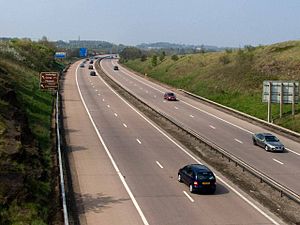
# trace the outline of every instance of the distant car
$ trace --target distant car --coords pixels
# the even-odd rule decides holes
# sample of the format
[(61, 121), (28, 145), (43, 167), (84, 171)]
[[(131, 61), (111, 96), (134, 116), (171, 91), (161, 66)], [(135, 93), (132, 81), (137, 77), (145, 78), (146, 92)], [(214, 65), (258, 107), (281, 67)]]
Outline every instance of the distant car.
[(198, 192), (205, 192), (213, 194), (216, 190), (216, 179), (214, 174), (209, 168), (204, 165), (198, 164), (191, 164), (179, 169), (178, 174), (178, 181), (186, 184), (189, 186), (189, 190), (191, 193)]
[(252, 135), (253, 144), (262, 147), (267, 151), (282, 152), (286, 149), (285, 148), (284, 146), (277, 137), (269, 133), (256, 133)]
[(93, 69), (93, 65), (89, 65), (88, 69)]
[(81, 63), (80, 66), (81, 68), (85, 67), (84, 63)]
[(164, 95), (164, 99), (171, 101), (176, 101), (177, 99), (176, 100), (176, 95), (174, 93), (170, 92), (166, 92)]
[(115, 70), (119, 70), (118, 66), (114, 66), (113, 69)]
[(93, 70), (91, 71), (90, 72), (90, 76), (96, 76), (96, 72)]
[(92, 59), (88, 62), (91, 64), (93, 64), (93, 60)]

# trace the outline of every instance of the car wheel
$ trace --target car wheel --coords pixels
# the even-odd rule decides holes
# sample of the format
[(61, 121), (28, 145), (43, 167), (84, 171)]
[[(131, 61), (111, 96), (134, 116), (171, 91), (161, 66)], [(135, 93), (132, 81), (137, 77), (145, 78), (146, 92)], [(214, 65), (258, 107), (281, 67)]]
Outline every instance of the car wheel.
[(265, 150), (268, 151), (269, 151), (269, 149), (267, 145), (265, 145)]
[(182, 182), (181, 176), (182, 175), (178, 174), (178, 181), (181, 182)]
[(190, 183), (189, 188), (190, 193), (194, 193), (194, 188), (192, 184), (191, 185)]

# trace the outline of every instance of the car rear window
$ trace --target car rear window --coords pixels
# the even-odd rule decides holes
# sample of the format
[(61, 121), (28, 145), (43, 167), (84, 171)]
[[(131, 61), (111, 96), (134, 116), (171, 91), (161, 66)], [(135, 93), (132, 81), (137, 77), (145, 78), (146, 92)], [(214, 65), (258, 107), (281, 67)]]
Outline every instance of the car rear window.
[(209, 179), (213, 179), (214, 177), (212, 172), (200, 172), (198, 173), (197, 174), (197, 180)]

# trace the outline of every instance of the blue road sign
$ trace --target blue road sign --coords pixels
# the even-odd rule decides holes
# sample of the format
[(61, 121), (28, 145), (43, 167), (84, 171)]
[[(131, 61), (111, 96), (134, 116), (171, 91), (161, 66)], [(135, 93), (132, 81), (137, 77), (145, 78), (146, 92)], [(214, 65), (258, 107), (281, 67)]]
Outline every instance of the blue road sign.
[(66, 52), (56, 52), (55, 54), (55, 58), (61, 58), (59, 59), (66, 58)]
[(87, 48), (80, 48), (80, 52), (79, 53), (80, 57), (87, 57)]

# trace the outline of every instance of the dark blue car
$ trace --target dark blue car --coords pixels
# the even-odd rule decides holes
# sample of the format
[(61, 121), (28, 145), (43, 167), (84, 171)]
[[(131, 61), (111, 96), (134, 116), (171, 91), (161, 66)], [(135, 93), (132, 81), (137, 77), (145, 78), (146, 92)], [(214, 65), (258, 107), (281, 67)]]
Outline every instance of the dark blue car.
[(205, 192), (213, 194), (215, 192), (216, 188), (216, 180), (215, 176), (211, 170), (207, 167), (203, 165), (199, 164), (191, 164), (179, 169), (178, 174), (178, 181), (187, 184), (191, 193), (198, 192)]

